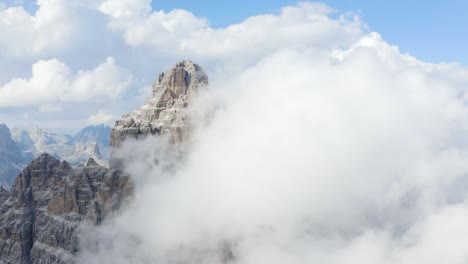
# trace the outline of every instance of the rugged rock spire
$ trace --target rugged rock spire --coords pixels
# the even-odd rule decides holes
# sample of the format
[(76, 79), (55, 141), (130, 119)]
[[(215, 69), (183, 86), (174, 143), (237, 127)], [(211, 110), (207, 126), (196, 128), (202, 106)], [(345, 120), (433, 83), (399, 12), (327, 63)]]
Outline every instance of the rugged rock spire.
[(173, 142), (181, 142), (186, 139), (188, 132), (188, 125), (186, 121), (186, 108), (193, 96), (200, 90), (208, 86), (208, 79), (207, 75), (200, 66), (190, 61), (186, 60), (177, 63), (171, 68), (165, 72), (160, 74), (158, 78), (153, 85), (151, 97), (146, 100), (145, 104), (131, 113), (125, 115), (117, 122), (111, 133), (111, 141), (110, 143), (112, 147), (119, 147), (125, 138), (129, 137), (137, 139), (152, 134), (169, 134)]
[(86, 167), (71, 168), (66, 161), (60, 161), (47, 154), (43, 154), (34, 160), (18, 175), (10, 193), (0, 187), (0, 264), (13, 263), (35, 264), (44, 263), (57, 264), (74, 263), (74, 259), (79, 247), (78, 231), (82, 223), (95, 225), (101, 223), (104, 218), (117, 210), (124, 199), (130, 197), (133, 187), (126, 176), (122, 175), (121, 171), (111, 170), (94, 164)]

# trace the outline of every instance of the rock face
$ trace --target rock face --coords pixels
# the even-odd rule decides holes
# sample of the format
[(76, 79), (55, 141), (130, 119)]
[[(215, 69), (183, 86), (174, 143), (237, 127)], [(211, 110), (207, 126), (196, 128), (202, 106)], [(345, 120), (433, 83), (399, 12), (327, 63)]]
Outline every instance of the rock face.
[(127, 176), (122, 175), (122, 172), (101, 167), (91, 160), (86, 165), (72, 169), (66, 161), (60, 161), (47, 154), (42, 154), (19, 174), (10, 192), (0, 189), (0, 249), (0, 263), (73, 263), (74, 255), (78, 250), (78, 230), (84, 224), (100, 224), (103, 219), (117, 210), (125, 199), (131, 196), (133, 188)]
[(27, 163), (28, 161), (26, 157), (24, 157), (20, 149), (17, 144), (13, 141), (12, 136), (8, 127), (4, 124), (0, 124), (0, 186), (4, 186), (5, 188), (9, 188), (12, 184), (16, 176)]
[(181, 61), (165, 72), (160, 74), (158, 78), (153, 85), (151, 97), (146, 100), (145, 104), (131, 113), (124, 115), (121, 119), (117, 121), (115, 127), (112, 129), (110, 145), (118, 148), (127, 137), (138, 139), (148, 135), (163, 134), (168, 134), (174, 143), (181, 142), (185, 140), (189, 132), (188, 125), (186, 121), (187, 115), (186, 108), (192, 98), (200, 89), (205, 89), (208, 85), (208, 79), (207, 75), (200, 66), (190, 61)]

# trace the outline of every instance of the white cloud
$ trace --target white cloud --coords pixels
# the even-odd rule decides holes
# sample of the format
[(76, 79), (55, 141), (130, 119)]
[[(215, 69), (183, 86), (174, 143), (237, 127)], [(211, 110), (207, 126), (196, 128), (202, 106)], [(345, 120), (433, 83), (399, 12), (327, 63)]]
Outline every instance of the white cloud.
[(103, 124), (110, 125), (113, 120), (114, 122), (117, 118), (116, 116), (109, 114), (106, 113), (101, 111), (94, 115), (92, 115), (88, 118), (87, 123), (87, 124), (92, 125), (96, 125)]
[[(137, 179), (136, 195), (133, 203), (117, 218), (87, 234), (84, 241), (95, 239), (91, 249), (82, 255), (82, 263), (99, 263), (105, 260), (117, 263), (223, 263), (219, 258), (227, 244), (231, 245), (236, 263), (382, 263), (400, 264), (413, 263), (439, 263), (445, 259), (450, 263), (464, 263), (468, 256), (463, 246), (467, 243), (465, 223), (468, 216), (467, 189), (468, 155), (468, 108), (464, 102), (463, 94), (468, 84), (468, 70), (423, 63), (403, 54), (372, 32), (338, 55), (333, 46), (321, 48), (287, 48), (274, 53), (243, 71), (241, 75), (223, 79), (222, 87), (210, 87), (221, 93), (223, 107), (209, 125), (196, 132), (186, 157), (182, 161), (170, 155), (165, 144), (153, 139), (129, 144), (121, 151), (129, 161), (125, 168)], [(164, 171), (168, 166), (176, 170)]]
[(64, 5), (59, 1), (51, 1), (43, 0), (38, 2), (39, 8), (35, 16), (31, 15), (21, 7), (10, 7), (0, 12), (0, 36), (2, 52), (14, 56), (22, 56), (36, 53), (48, 49), (61, 49), (68, 44), (68, 40), (72, 38), (75, 25), (72, 19), (67, 19), (68, 12)]
[(151, 0), (108, 0), (101, 4), (100, 8), (103, 12), (108, 14), (115, 18), (139, 17), (140, 16), (149, 14), (151, 11)]
[(129, 86), (132, 80), (132, 76), (127, 70), (116, 66), (113, 58), (109, 57), (105, 62), (99, 65), (95, 69), (88, 71), (80, 71), (75, 74), (71, 73), (69, 68), (63, 63), (55, 59), (39, 61), (32, 66), (32, 76), (28, 79), (14, 79), (0, 87), (0, 107), (4, 108), (9, 107), (19, 107), (68, 102), (72, 103), (94, 101), (104, 101), (113, 100), (119, 97)]
[(62, 109), (62, 107), (58, 105), (49, 105), (45, 104), (47, 105), (40, 105), (39, 110), (41, 112), (54, 112), (61, 111)]
[(149, 1), (139, 1), (137, 5), (128, 8), (129, 2), (125, 0), (107, 0), (101, 5), (101, 10), (111, 16), (110, 27), (115, 31), (121, 32), (126, 42), (133, 46), (154, 46), (168, 52), (190, 56), (215, 57), (220, 61), (227, 57), (233, 59), (240, 55), (244, 59), (253, 56), (257, 58), (281, 47), (288, 46), (338, 46), (346, 45), (357, 39), (362, 33), (362, 26), (358, 16), (349, 17), (344, 15), (337, 20), (331, 19), (328, 15), (333, 11), (324, 4), (303, 2), (295, 6), (282, 8), (280, 15), (264, 15), (252, 17), (239, 24), (220, 29), (211, 28), (205, 19), (196, 17), (191, 13), (184, 10), (176, 9), (166, 14), (162, 11), (148, 12), (149, 6)]

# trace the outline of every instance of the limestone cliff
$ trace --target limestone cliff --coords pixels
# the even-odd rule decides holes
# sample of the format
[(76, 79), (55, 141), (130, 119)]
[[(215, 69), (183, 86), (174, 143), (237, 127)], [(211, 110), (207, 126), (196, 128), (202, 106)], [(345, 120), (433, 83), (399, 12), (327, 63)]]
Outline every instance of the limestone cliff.
[(200, 89), (205, 89), (208, 85), (208, 79), (207, 75), (200, 66), (188, 60), (179, 62), (165, 72), (160, 74), (158, 78), (154, 83), (152, 89), (152, 94), (141, 107), (130, 113), (124, 115), (121, 119), (117, 121), (111, 133), (111, 141), (110, 143), (112, 147), (119, 147), (126, 138), (133, 138), (137, 139), (150, 135), (165, 134), (169, 135), (172, 141), (177, 143), (184, 141), (189, 132), (186, 108), (194, 96)]

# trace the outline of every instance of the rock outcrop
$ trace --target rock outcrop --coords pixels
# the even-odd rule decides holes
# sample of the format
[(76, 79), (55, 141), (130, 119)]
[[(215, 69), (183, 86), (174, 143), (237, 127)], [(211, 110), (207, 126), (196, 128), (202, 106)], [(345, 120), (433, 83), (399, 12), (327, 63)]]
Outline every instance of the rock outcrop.
[(18, 176), (9, 194), (1, 188), (0, 193), (0, 255), (0, 263), (25, 263), (73, 263), (75, 253), (79, 250), (78, 231), (83, 224), (100, 224), (105, 217), (114, 213), (126, 198), (130, 197), (133, 189), (128, 177), (123, 175), (121, 171), (113, 170), (102, 167), (91, 160), (84, 166), (73, 168), (65, 161), (60, 161), (46, 153), (33, 160)]
[(160, 74), (158, 78), (153, 85), (151, 96), (146, 101), (143, 105), (131, 113), (124, 115), (121, 119), (117, 121), (113, 130), (112, 128), (110, 146), (118, 148), (125, 139), (129, 137), (137, 139), (146, 137), (147, 135), (166, 134), (170, 136), (172, 142), (183, 142), (186, 138), (189, 132), (188, 124), (186, 121), (187, 115), (186, 108), (193, 96), (200, 90), (208, 86), (208, 79), (207, 75), (200, 66), (188, 60), (179, 62), (171, 68), (165, 72)]

